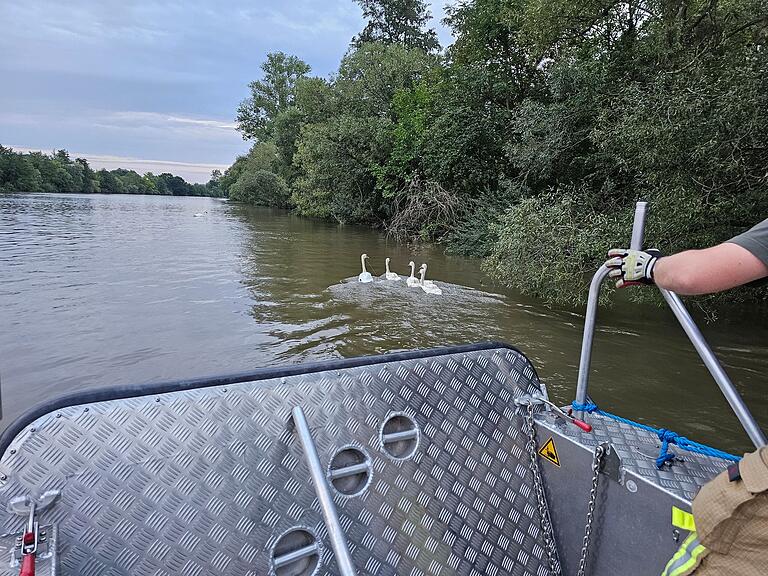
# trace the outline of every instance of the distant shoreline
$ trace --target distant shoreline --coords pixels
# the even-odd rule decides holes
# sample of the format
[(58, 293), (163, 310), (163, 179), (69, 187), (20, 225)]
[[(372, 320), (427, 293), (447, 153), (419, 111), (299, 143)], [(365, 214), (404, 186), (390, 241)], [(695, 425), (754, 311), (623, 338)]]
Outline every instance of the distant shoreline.
[(220, 197), (226, 195), (218, 183), (222, 173), (218, 170), (212, 171), (210, 180), (205, 184), (187, 182), (184, 178), (167, 172), (156, 174), (149, 171), (143, 174), (124, 168), (93, 170), (87, 159), (79, 157), (72, 159), (68, 151), (64, 149), (57, 150), (50, 154), (19, 151), (0, 145), (0, 192), (59, 193), (151, 195), (174, 196), (197, 196)]
[(28, 191), (6, 190), (0, 189), (0, 195), (51, 195), (91, 197), (98, 196), (130, 196), (153, 197), (158, 197), (203, 198), (207, 198), (224, 201), (229, 201), (228, 197), (214, 196), (183, 194), (172, 194), (168, 193), (162, 194), (137, 193), (123, 192), (94, 192), (90, 193), (84, 192), (39, 191)]

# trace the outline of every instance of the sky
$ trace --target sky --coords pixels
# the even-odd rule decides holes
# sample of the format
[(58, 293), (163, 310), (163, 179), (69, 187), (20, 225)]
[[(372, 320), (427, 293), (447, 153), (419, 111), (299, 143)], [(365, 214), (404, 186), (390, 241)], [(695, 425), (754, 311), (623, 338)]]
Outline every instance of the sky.
[[(72, 156), (85, 157), (96, 167), (111, 169), (120, 166), (138, 171), (171, 172), (193, 182), (206, 182), (213, 168), (224, 169), (249, 146), (235, 130), (234, 119), (238, 103), (248, 95), (247, 83), (261, 76), (259, 67), (268, 52), (281, 51), (296, 55), (311, 65), (313, 75), (327, 76), (335, 71), (351, 39), (364, 25), (361, 9), (351, 0), (69, 0), (65, 2), (46, 0), (0, 1), (0, 144), (22, 151), (67, 148)], [(441, 23), (444, 2), (432, 2), (433, 26), (444, 46), (451, 41), (450, 33)]]

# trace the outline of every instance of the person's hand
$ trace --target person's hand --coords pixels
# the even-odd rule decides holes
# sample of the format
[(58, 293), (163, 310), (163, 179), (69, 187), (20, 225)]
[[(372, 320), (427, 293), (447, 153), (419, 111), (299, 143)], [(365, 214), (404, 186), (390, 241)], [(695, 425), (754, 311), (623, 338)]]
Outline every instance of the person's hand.
[(608, 250), (609, 260), (604, 263), (610, 270), (609, 277), (617, 279), (615, 284), (619, 288), (642, 284), (653, 284), (653, 269), (661, 254), (658, 250), (650, 249), (644, 251), (619, 248)]

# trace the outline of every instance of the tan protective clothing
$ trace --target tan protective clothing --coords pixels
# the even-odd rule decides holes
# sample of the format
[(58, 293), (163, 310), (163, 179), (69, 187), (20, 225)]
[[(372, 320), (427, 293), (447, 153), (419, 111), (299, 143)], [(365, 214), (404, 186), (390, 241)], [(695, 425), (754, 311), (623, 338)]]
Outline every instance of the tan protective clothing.
[(724, 471), (702, 488), (694, 500), (692, 508), (700, 543), (707, 548), (707, 553), (701, 555), (698, 565), (679, 574), (693, 574), (697, 576), (764, 576), (768, 574), (768, 446), (746, 455), (739, 463), (740, 480), (730, 481), (728, 472)]

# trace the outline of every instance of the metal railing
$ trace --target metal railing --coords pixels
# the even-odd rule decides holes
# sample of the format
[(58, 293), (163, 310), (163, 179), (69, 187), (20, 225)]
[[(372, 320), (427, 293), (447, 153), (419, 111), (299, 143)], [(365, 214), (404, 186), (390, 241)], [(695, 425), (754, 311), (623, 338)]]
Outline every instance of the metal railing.
[[(673, 292), (659, 288), (664, 298), (715, 381), (755, 447), (764, 446), (768, 443), (764, 434), (692, 318), (678, 295)], [(582, 404), (587, 403), (588, 383), (598, 304), (601, 285), (608, 276), (609, 269), (603, 264), (593, 276), (590, 286), (585, 321), (577, 383), (576, 402)], [(641, 250), (647, 209), (647, 202), (638, 202), (636, 206), (630, 248), (637, 250)]]

